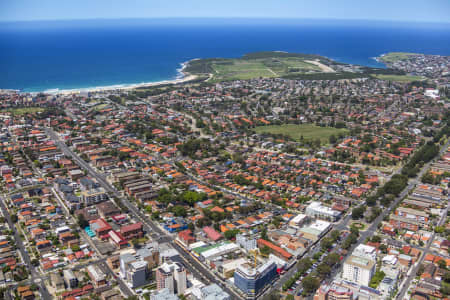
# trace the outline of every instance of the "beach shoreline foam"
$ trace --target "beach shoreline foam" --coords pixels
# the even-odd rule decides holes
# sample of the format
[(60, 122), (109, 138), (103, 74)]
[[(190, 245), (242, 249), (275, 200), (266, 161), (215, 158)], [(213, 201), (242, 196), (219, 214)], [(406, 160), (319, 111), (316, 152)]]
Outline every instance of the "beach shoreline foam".
[(153, 87), (162, 85), (175, 84), (185, 83), (194, 80), (199, 76), (190, 74), (184, 71), (185, 69), (191, 61), (198, 59), (199, 58), (195, 58), (184, 62), (180, 64), (180, 68), (177, 69), (177, 74), (174, 79), (170, 79), (166, 80), (151, 82), (136, 83), (126, 84), (121, 84), (105, 86), (92, 87), (69, 89), (49, 89), (41, 91), (31, 92), (25, 92), (19, 91), (20, 93), (35, 94), (43, 93), (48, 94), (57, 95), (61, 95), (78, 94), (88, 92), (101, 92), (123, 90), (130, 90), (138, 88), (149, 87)]

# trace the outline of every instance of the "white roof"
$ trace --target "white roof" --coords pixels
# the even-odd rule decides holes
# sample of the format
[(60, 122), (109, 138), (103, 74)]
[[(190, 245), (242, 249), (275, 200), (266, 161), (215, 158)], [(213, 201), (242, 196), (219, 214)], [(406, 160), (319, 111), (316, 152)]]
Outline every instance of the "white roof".
[(93, 276), (95, 281), (100, 281), (105, 279), (105, 275), (98, 267), (91, 265), (87, 267), (88, 272)]
[(397, 257), (394, 255), (387, 255), (382, 259), (383, 263), (392, 264), (390, 265), (395, 265), (397, 262)]
[(363, 244), (358, 245), (355, 249), (355, 251), (360, 251), (366, 253), (372, 253), (377, 250), (376, 249), (375, 247)]
[(270, 261), (274, 262), (277, 266), (278, 267), (282, 267), (286, 266), (287, 262), (282, 259), (272, 254), (269, 254), (269, 261)]
[(304, 214), (299, 214), (295, 216), (291, 221), (291, 222), (296, 223), (303, 221), (307, 216)]
[(331, 224), (332, 223), (320, 220), (317, 220), (309, 226), (311, 228), (319, 231), (322, 232), (328, 229)]
[(235, 251), (241, 248), (236, 244), (234, 243), (227, 243), (218, 247), (207, 250), (201, 253), (202, 256), (206, 259), (217, 256), (227, 253)]
[(325, 214), (335, 216), (339, 216), (341, 213), (329, 207), (325, 206), (320, 202), (316, 201), (314, 201), (310, 203), (306, 209), (307, 210), (312, 210), (322, 213), (320, 214)]
[(70, 228), (67, 226), (62, 226), (55, 229), (56, 233), (58, 233), (66, 231), (70, 231)]
[(374, 260), (376, 259), (376, 248), (368, 245), (363, 244), (359, 244), (355, 249), (352, 254), (354, 256), (371, 259)]
[(190, 249), (193, 249), (207, 245), (206, 243), (202, 241), (197, 241), (199, 242), (196, 242), (190, 245)]

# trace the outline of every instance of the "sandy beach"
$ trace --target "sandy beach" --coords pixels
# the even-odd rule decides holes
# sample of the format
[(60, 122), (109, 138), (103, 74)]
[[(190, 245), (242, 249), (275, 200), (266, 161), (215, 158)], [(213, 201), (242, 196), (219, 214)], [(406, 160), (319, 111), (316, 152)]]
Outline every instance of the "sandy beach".
[(130, 84), (122, 84), (106, 86), (94, 87), (81, 88), (75, 89), (51, 89), (39, 92), (32, 92), (29, 94), (36, 94), (41, 93), (57, 95), (66, 95), (83, 93), (88, 92), (102, 92), (122, 90), (130, 90), (138, 88), (149, 87), (153, 87), (162, 85), (173, 84), (179, 84), (191, 81), (196, 79), (199, 77), (196, 75), (192, 75), (184, 71), (189, 62), (197, 59), (192, 59), (181, 64), (181, 68), (177, 69), (178, 73), (177, 77), (175, 79), (153, 82)]

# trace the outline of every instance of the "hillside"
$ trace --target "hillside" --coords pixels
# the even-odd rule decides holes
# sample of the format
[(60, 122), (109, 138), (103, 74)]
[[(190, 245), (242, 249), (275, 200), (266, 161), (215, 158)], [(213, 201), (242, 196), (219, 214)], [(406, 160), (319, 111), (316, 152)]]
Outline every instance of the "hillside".
[(404, 75), (404, 72), (387, 68), (374, 68), (356, 65), (340, 63), (319, 55), (291, 53), (274, 51), (272, 52), (258, 52), (246, 54), (240, 58), (217, 58), (197, 59), (189, 61), (183, 71), (185, 74), (205, 77), (209, 77), (208, 82), (212, 83), (217, 82), (235, 80), (246, 80), (256, 78), (279, 78), (306, 80), (334, 80), (343, 79), (366, 78), (372, 77), (385, 80), (378, 75)]
[(322, 56), (281, 52), (257, 52), (247, 54), (240, 58), (221, 58), (199, 59), (190, 61), (183, 71), (190, 74), (197, 75), (211, 74), (211, 81), (243, 80), (261, 77), (267, 78), (274, 77), (295, 77), (298, 75), (309, 75), (325, 73), (336, 73), (333, 66), (339, 64)]
[(417, 55), (416, 53), (400, 52), (390, 52), (388, 53), (383, 55), (379, 57), (379, 61), (386, 63), (393, 63), (397, 61), (404, 60), (408, 59), (408, 57), (413, 55)]

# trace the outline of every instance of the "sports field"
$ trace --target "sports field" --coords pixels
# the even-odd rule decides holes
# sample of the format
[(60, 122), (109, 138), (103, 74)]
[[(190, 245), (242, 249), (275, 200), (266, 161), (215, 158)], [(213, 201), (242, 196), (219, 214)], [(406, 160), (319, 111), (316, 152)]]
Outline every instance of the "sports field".
[(226, 63), (212, 63), (211, 66), (214, 70), (213, 75), (213, 80), (217, 81), (228, 80), (243, 80), (262, 77), (266, 78), (277, 77), (292, 73), (303, 73), (313, 71), (320, 72), (320, 68), (313, 64), (304, 62), (304, 61), (298, 58), (269, 58), (265, 59), (256, 59), (252, 60), (234, 59), (231, 60)]
[(298, 125), (294, 124), (286, 124), (280, 125), (259, 126), (255, 128), (256, 133), (263, 133), (282, 134), (287, 135), (296, 140), (300, 141), (302, 135), (305, 140), (315, 139), (319, 138), (322, 143), (328, 143), (330, 135), (334, 135), (337, 137), (340, 133), (344, 134), (348, 133), (348, 129), (341, 129), (330, 127), (322, 127), (311, 124), (302, 124)]
[(420, 76), (400, 75), (389, 75), (380, 74), (376, 75), (373, 75), (377, 78), (382, 80), (398, 82), (405, 82), (420, 81), (425, 79), (424, 77)]
[(289, 75), (334, 72), (328, 65), (331, 61), (325, 58), (316, 55), (298, 54), (279, 52), (259, 52), (245, 55), (241, 58), (215, 58), (194, 60), (190, 61), (184, 71), (191, 74), (211, 74), (210, 81), (244, 80), (261, 77), (265, 78), (278, 77)]
[(12, 108), (1, 110), (0, 109), (0, 113), (7, 112), (9, 112), (16, 116), (20, 116), (26, 114), (30, 114), (44, 111), (44, 108), (38, 107), (26, 107), (22, 108)]

